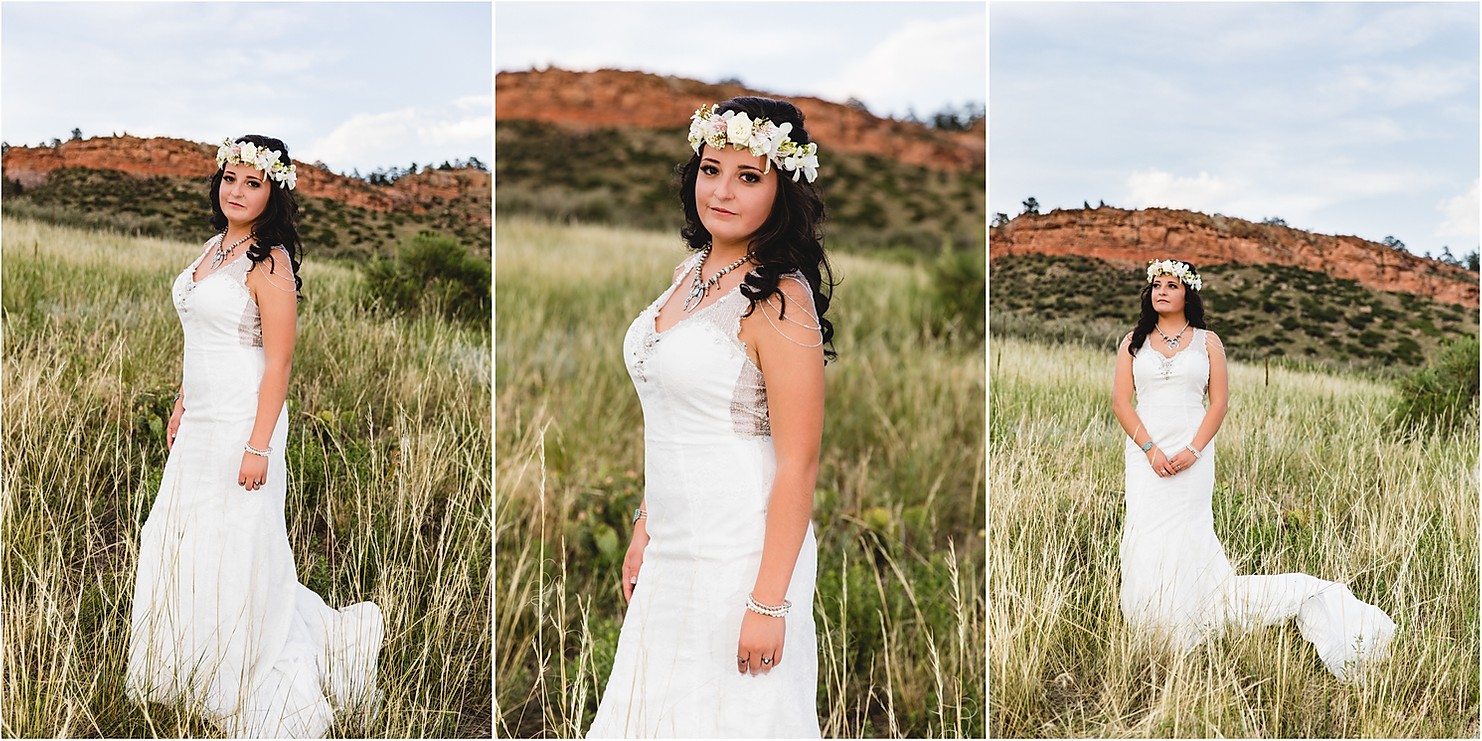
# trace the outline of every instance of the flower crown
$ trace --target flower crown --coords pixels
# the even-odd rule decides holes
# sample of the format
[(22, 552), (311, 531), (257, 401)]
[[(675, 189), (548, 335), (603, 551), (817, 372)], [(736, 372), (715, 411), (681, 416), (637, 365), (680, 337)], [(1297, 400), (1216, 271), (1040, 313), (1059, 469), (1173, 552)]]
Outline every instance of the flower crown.
[(1159, 275), (1170, 275), (1178, 278), (1193, 290), (1199, 291), (1202, 287), (1202, 278), (1197, 275), (1189, 264), (1181, 261), (1171, 260), (1154, 260), (1149, 263), (1147, 270), (1147, 280), (1150, 284)]
[(288, 191), (296, 187), (296, 166), (292, 164), (283, 164), (280, 159), (282, 152), (260, 147), (249, 141), (235, 142), (227, 137), (218, 149), (216, 161), (219, 168), (229, 163), (246, 165), (263, 171), (269, 179), (281, 183)]
[(703, 143), (719, 149), (729, 144), (736, 148), (749, 150), (752, 156), (767, 156), (766, 172), (774, 162), (780, 169), (792, 172), (795, 183), (801, 175), (810, 183), (816, 179), (818, 164), (816, 143), (800, 145), (788, 138), (793, 126), (787, 122), (777, 125), (765, 118), (750, 119), (745, 112), (728, 111), (717, 115), (714, 105), (706, 105), (698, 109), (692, 117), (688, 139), (697, 155)]

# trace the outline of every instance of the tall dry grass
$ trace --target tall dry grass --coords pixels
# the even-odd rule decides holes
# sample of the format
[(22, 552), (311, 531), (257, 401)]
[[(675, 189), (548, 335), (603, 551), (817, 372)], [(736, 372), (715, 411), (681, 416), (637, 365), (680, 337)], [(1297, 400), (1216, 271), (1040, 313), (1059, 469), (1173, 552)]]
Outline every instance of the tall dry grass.
[(1213, 643), (1181, 658), (1130, 635), (1120, 618), (1118, 593), (1123, 494), (1122, 431), (1110, 411), (1113, 353), (1072, 345), (1051, 346), (995, 336), (990, 346), (991, 612), (990, 645), (991, 735), (1012, 737), (1421, 737), (1478, 735), (1479, 682), (1477, 429), (1474, 423), (1459, 436), (1403, 441), (1386, 434), (1383, 421), (1390, 408), (1391, 388), (1361, 379), (1271, 368), (1269, 387), (1262, 368), (1232, 363), (1230, 412), (1222, 428), (1214, 504), (1215, 528), (1239, 574), (1300, 572), (1347, 583), (1358, 597), (1387, 611), (1401, 627), (1389, 661), (1366, 683), (1347, 686), (1332, 677), (1294, 627), (1272, 628)]
[[(5, 736), (215, 736), (217, 730), (185, 710), (129, 703), (122, 687), (139, 531), (157, 491), (166, 452), (162, 431), (180, 372), (181, 330), (169, 300), (170, 283), (201, 248), (196, 244), (77, 230), (6, 218), (3, 222), (3, 476), (0, 480), (0, 589), (3, 593), (3, 681), (0, 685), (0, 728)], [(360, 309), (359, 274), (346, 267), (315, 262), (311, 252), (306, 264), (290, 408), (288, 526), (300, 579), (335, 605), (373, 599), (384, 611), (388, 623), (378, 677), (386, 699), (380, 718), (368, 726), (343, 720), (330, 734), (399, 737), (488, 736), (492, 729), (490, 594), (491, 527), (489, 341), (487, 326), (454, 326), (435, 319), (387, 317)]]
[[(983, 360), (981, 347), (934, 337), (923, 271), (839, 254), (834, 265), (844, 277), (828, 317), (836, 323), (839, 361), (828, 368), (825, 435), (814, 514), (820, 557), (814, 614), (819, 633), (818, 713), (826, 736), (981, 737), (984, 732)], [(630, 532), (628, 513), (642, 499), (642, 415), (621, 358), (621, 340), (632, 318), (667, 286), (672, 269), (687, 253), (671, 234), (501, 218), (496, 226), (496, 619), (496, 734), (511, 737), (579, 737), (589, 726), (611, 665), (624, 607), (617, 577)]]

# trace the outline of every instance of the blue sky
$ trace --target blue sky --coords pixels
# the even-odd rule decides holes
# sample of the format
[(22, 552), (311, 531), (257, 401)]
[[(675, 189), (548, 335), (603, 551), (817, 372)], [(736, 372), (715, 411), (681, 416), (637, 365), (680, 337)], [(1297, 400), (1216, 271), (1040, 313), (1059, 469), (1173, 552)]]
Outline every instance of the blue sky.
[(297, 160), (325, 162), (338, 172), (432, 163), (473, 156), (492, 161), (491, 6), (487, 3), (4, 3), (0, 8), (0, 138), (13, 145), (40, 144), (80, 128), (85, 136), (126, 133), (142, 136), (168, 136), (210, 143), (232, 135), (260, 133), (283, 139)]
[(497, 2), (495, 9), (495, 60), (497, 71), (510, 71), (552, 66), (574, 70), (617, 68), (678, 76), (712, 82), (735, 77), (753, 88), (783, 96), (806, 95), (839, 102), (855, 97), (878, 115), (903, 116), (912, 109), (921, 116), (970, 101), (983, 104), (986, 84), (986, 7), (982, 2), (805, 2), (801, 3), (651, 2)]
[(990, 211), (1018, 215), (1023, 199), (1034, 195), (1043, 210), (1081, 207), (1083, 201), (1126, 207), (1168, 206), (1251, 219), (1281, 217), (1294, 227), (1376, 240), (1396, 236), (1415, 253), (1439, 253), (1444, 244), (1459, 256), (1478, 247), (1479, 93), (1479, 4), (1473, 3), (994, 3), (990, 7)]

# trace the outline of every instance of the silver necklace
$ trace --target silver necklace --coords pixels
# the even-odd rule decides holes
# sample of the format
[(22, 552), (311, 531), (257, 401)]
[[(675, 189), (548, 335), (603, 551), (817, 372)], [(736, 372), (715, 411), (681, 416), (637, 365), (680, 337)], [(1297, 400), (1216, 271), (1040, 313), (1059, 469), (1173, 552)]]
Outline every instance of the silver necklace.
[(233, 243), (230, 247), (223, 249), (224, 240), (227, 233), (225, 229), (221, 234), (221, 238), (217, 243), (211, 267), (213, 271), (220, 267), (220, 266), (227, 256), (239, 246), (254, 236), (251, 233)]
[(723, 276), (748, 261), (751, 256), (749, 252), (736, 261), (722, 269), (708, 280), (702, 280), (702, 269), (713, 247), (708, 245), (696, 265), (691, 289), (682, 307), (683, 311), (688, 312), (692, 311), (702, 303), (709, 290), (714, 287)]
[(1171, 336), (1165, 333), (1155, 323), (1155, 328), (1163, 338), (1165, 343), (1170, 350), (1176, 350), (1181, 343), (1181, 333), (1191, 325), (1187, 321), (1183, 328)]

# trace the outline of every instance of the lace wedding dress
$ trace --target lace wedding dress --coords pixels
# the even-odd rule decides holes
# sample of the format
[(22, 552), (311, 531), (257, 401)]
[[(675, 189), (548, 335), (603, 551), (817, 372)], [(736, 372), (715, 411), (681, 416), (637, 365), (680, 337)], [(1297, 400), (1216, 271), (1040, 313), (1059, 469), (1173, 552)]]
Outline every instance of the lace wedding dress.
[[(1295, 617), (1301, 634), (1313, 644), (1327, 669), (1340, 679), (1356, 679), (1364, 665), (1383, 660), (1397, 626), (1381, 609), (1358, 600), (1346, 586), (1298, 573), (1267, 576), (1236, 576), (1214, 531), (1211, 500), (1214, 482), (1215, 446), (1212, 441), (1193, 465), (1172, 477), (1157, 477), (1140, 448), (1129, 438), (1125, 447), (1126, 517), (1120, 554), (1122, 571), (1121, 609), (1132, 626), (1157, 632), (1185, 651), (1228, 629), (1237, 634), (1260, 625), (1271, 625)], [(1136, 354), (1133, 365), (1138, 415), (1160, 449), (1172, 456), (1191, 442), (1203, 419), (1210, 368), (1205, 331), (1196, 329), (1190, 345), (1167, 358), (1148, 341)]]
[[(737, 672), (736, 651), (747, 598), (757, 577), (775, 463), (764, 381), (738, 337), (741, 317), (749, 302), (735, 289), (659, 334), (655, 322), (660, 308), (693, 267), (698, 255), (687, 261), (676, 282), (635, 319), (624, 339), (624, 358), (643, 407), (648, 544), (635, 591), (624, 618), (613, 667), (588, 737), (819, 737), (816, 703), (817, 651), (812, 609), (817, 547), (810, 524), (786, 594), (793, 606), (787, 618), (782, 662), (767, 675), (749, 676)], [(786, 322), (810, 313), (811, 307), (788, 302)], [(807, 285), (799, 274), (783, 278)]]
[[(126, 691), (134, 701), (189, 705), (231, 737), (321, 737), (331, 727), (335, 706), (355, 706), (371, 712), (380, 700), (375, 676), (384, 627), (380, 608), (368, 601), (336, 611), (298, 582), (285, 524), (287, 411), (280, 411), (273, 432), (266, 485), (251, 492), (236, 483), (244, 448), (255, 421), (259, 386), (265, 365), (259, 311), (245, 283), (251, 261), (244, 255), (198, 282), (192, 278), (205, 253), (177, 276), (171, 293), (185, 334), (183, 385), (184, 412), (153, 507), (141, 531), (139, 560), (133, 600)], [(287, 254), (275, 253), (278, 269), (268, 281), (293, 289)], [(219, 236), (206, 244), (209, 255)]]

